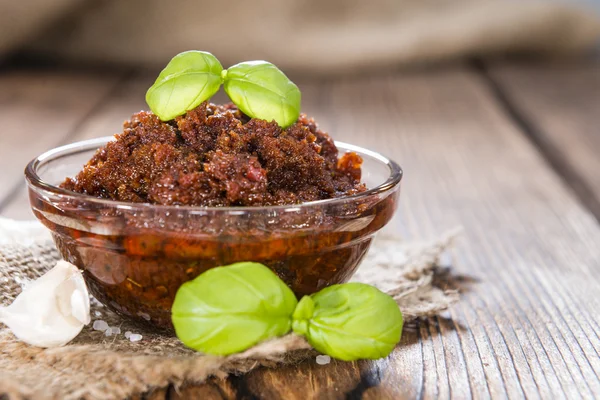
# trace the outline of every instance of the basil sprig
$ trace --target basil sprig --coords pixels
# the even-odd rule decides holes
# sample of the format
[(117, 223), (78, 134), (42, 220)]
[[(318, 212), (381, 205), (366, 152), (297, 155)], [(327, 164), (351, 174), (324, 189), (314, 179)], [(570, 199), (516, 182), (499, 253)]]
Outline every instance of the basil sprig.
[(179, 339), (188, 347), (208, 354), (225, 355), (242, 351), (269, 338), (283, 335), (291, 330), (291, 316), (297, 304), (297, 300), (290, 288), (269, 269), (261, 264), (250, 262), (243, 262), (224, 267), (219, 267), (208, 270), (193, 280), (185, 283), (178, 290), (172, 308), (172, 321)]
[(184, 114), (212, 97), (223, 83), (226, 92), (236, 106), (248, 116), (269, 121), (275, 121), (283, 128), (290, 126), (298, 119), (300, 113), (301, 93), (297, 86), (280, 70), (274, 65), (265, 61), (252, 61), (240, 63), (224, 70), (218, 60), (211, 53), (199, 51), (187, 51), (174, 57), (160, 74), (146, 94), (146, 101), (151, 109), (161, 120), (166, 121)]
[(286, 284), (266, 267), (259, 263), (246, 262), (210, 269), (193, 280), (183, 284), (177, 293), (172, 310), (172, 320), (178, 337), (186, 346), (209, 354), (226, 355), (242, 351), (266, 339), (284, 335), (293, 329), (296, 334), (303, 335), (314, 348), (323, 353), (342, 360), (375, 359), (387, 356), (400, 340), (403, 323), (402, 315), (395, 301), (374, 287), (359, 283), (334, 285), (310, 296), (304, 296), (299, 304)]
[(281, 127), (286, 127), (292, 124), (297, 120), (300, 113), (301, 95), (300, 91), (296, 85), (288, 79), (286, 75), (274, 65), (265, 61), (251, 61), (237, 64), (226, 70), (224, 82), (224, 90), (233, 102), (242, 112), (251, 117), (270, 121), (275, 120)]
[(328, 287), (313, 295), (303, 297), (297, 307), (293, 315), (293, 332), (305, 336), (310, 344), (317, 350), (338, 359), (348, 361), (362, 359), (378, 359), (388, 355), (399, 341), (401, 336), (403, 321), (402, 315), (395, 301), (389, 296), (370, 285), (359, 283), (348, 283)]
[(152, 111), (163, 121), (170, 120), (196, 107), (214, 95), (220, 88), (222, 81), (221, 75), (223, 68), (219, 61), (211, 53), (199, 51), (186, 51), (175, 56), (161, 72), (155, 82), (146, 93), (146, 101)]

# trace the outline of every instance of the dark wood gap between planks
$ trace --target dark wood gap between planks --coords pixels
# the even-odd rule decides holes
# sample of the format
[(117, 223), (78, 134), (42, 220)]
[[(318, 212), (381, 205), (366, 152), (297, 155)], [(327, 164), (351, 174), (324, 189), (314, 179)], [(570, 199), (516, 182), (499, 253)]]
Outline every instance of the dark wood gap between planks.
[(538, 150), (547, 164), (563, 181), (571, 190), (584, 207), (592, 213), (598, 222), (600, 222), (600, 199), (596, 197), (594, 192), (587, 182), (573, 167), (558, 147), (554, 145), (537, 125), (521, 111), (499, 81), (490, 73), (486, 63), (478, 59), (473, 59), (468, 63), (472, 70), (480, 76), (489, 89), (492, 95), (497, 101), (499, 106), (522, 132), (525, 136)]

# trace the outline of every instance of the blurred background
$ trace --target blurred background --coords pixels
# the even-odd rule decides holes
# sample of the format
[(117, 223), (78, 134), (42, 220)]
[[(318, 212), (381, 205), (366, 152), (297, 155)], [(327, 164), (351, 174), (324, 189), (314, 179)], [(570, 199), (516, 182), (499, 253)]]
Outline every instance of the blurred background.
[(368, 73), (401, 65), (419, 65), (476, 56), (497, 56), (511, 54), (534, 56), (565, 56), (586, 53), (597, 46), (600, 33), (598, 17), (600, 0), (547, 1), (533, 0), (284, 0), (226, 1), (180, 0), (167, 2), (160, 0), (36, 0), (16, 1), (0, 0), (0, 56), (7, 60), (17, 56), (33, 59), (107, 65), (162, 66), (176, 53), (191, 49), (202, 49), (213, 53), (226, 65), (252, 59), (266, 59), (288, 71), (324, 75), (359, 71)]

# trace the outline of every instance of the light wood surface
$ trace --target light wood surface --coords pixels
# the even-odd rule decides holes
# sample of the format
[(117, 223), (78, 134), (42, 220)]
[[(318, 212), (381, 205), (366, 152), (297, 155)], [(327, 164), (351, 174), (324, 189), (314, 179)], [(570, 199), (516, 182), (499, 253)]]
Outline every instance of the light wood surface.
[(491, 69), (490, 74), (502, 88), (506, 96), (528, 126), (532, 138), (548, 157), (550, 163), (564, 175), (566, 180), (586, 206), (588, 206), (600, 220), (600, 63), (582, 63), (578, 64), (560, 64), (541, 69), (530, 66), (503, 64)]
[[(406, 328), (401, 344), (387, 359), (352, 363), (334, 362), (323, 367), (310, 360), (298, 366), (257, 370), (246, 375), (217, 380), (198, 387), (159, 389), (143, 398), (335, 399), (340, 398), (389, 399), (416, 398), (591, 398), (600, 396), (600, 225), (557, 168), (552, 168), (545, 150), (532, 141), (521, 122), (512, 115), (499, 98), (494, 85), (528, 99), (510, 105), (535, 117), (543, 135), (559, 135), (562, 118), (545, 116), (538, 104), (561, 104), (552, 90), (534, 96), (519, 88), (504, 66), (497, 81), (493, 67), (489, 75), (467, 65), (367, 78), (312, 82), (300, 81), (304, 109), (337, 139), (383, 152), (398, 161), (405, 169), (400, 208), (396, 217), (387, 229), (408, 238), (429, 238), (458, 225), (464, 226), (464, 236), (452, 254), (454, 275), (449, 284), (462, 289), (462, 300), (448, 314)], [(51, 131), (30, 152), (35, 153), (63, 142), (115, 133), (125, 117), (143, 106), (143, 96), (149, 78), (117, 74), (112, 78), (86, 77), (89, 87), (118, 85), (91, 104), (94, 111), (80, 105), (70, 113), (57, 112), (53, 119), (78, 121), (78, 129), (66, 137)], [(8, 161), (3, 157), (14, 146), (5, 135), (20, 135), (22, 142), (34, 141), (40, 131), (26, 129), (14, 124), (0, 136), (0, 149), (7, 182), (18, 182), (23, 165), (32, 154), (11, 154)], [(5, 187), (0, 194), (1, 216), (26, 216), (25, 192)], [(569, 77), (564, 77), (560, 97), (567, 93), (577, 102), (580, 91), (597, 103), (600, 95), (570, 88)], [(593, 136), (587, 150), (599, 152), (597, 129), (573, 137)], [(577, 145), (569, 149), (572, 168), (576, 169)], [(581, 172), (580, 177), (592, 188), (594, 175)], [(578, 115), (593, 122), (592, 109)], [(25, 77), (40, 75), (38, 70), (19, 74)], [(0, 109), (0, 123), (10, 117)], [(583, 130), (582, 121), (573, 130)]]

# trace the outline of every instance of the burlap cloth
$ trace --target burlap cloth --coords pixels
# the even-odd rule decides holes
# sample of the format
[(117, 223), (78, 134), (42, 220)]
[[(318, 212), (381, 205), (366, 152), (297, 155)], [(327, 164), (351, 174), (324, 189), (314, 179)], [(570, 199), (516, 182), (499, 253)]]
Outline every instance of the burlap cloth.
[[(224, 377), (230, 374), (241, 374), (261, 366), (277, 368), (282, 363), (295, 363), (317, 355), (303, 338), (292, 334), (260, 344), (241, 354), (224, 357), (203, 355), (185, 348), (176, 338), (163, 336), (141, 329), (111, 312), (92, 299), (92, 320), (102, 319), (112, 326), (121, 326), (121, 332), (130, 331), (142, 334), (143, 340), (131, 343), (123, 334), (109, 337), (87, 325), (73, 342), (61, 348), (43, 349), (29, 346), (19, 341), (0, 323), (0, 395), (6, 393), (13, 398), (109, 399), (126, 397), (171, 384), (178, 385), (203, 382), (210, 376)], [(452, 290), (443, 290), (432, 285), (432, 281), (438, 271), (440, 256), (457, 234), (454, 230), (429, 243), (402, 243), (396, 238), (378, 237), (353, 280), (374, 285), (394, 296), (403, 312), (406, 321), (439, 313), (457, 300), (458, 294)], [(27, 282), (39, 276), (56, 262), (58, 254), (44, 229), (36, 223), (18, 223), (0, 218), (0, 303), (7, 306)]]
[(594, 46), (600, 36), (599, 11), (584, 7), (584, 1), (522, 0), (277, 0), (230, 0), (226, 2), (203, 0), (107, 0), (83, 2), (79, 0), (0, 0), (0, 54), (19, 48), (39, 56), (80, 61), (163, 67), (178, 52), (191, 49), (207, 50), (213, 53), (227, 66), (244, 60), (267, 59), (288, 72), (328, 74), (360, 70), (375, 74), (381, 67), (430, 62), (464, 57), (517, 53), (552, 55), (576, 54)]

